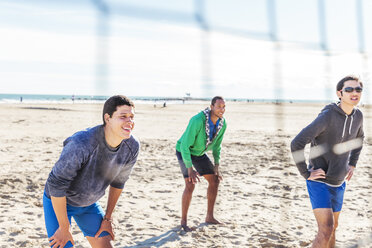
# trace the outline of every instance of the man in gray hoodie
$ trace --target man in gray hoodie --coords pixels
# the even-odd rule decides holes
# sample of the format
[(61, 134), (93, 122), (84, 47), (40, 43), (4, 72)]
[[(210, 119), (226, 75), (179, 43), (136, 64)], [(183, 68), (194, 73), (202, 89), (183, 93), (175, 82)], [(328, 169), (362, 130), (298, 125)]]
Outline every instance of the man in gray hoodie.
[[(118, 95), (109, 98), (104, 104), (103, 113), (103, 124), (76, 133), (64, 141), (64, 147), (60, 157), (50, 173), (45, 186), (43, 201), (45, 223), (51, 247), (72, 247), (74, 243), (70, 229), (71, 218), (72, 216), (92, 247), (102, 247), (109, 248), (113, 246), (109, 242), (115, 238), (112, 226), (112, 213), (126, 182), (137, 159), (139, 148), (139, 141), (131, 135), (134, 124), (134, 104), (130, 99), (124, 96)], [(107, 205), (105, 213), (98, 202), (109, 186), (109, 192)]]
[[(345, 180), (350, 180), (353, 175), (362, 147), (364, 135), (363, 130), (363, 116), (361, 111), (356, 107), (360, 100), (363, 89), (363, 85), (359, 78), (354, 76), (346, 76), (337, 85), (337, 95), (340, 101), (337, 103), (327, 105), (321, 112), (315, 120), (306, 127), (295, 137), (291, 143), (291, 149), (294, 160), (300, 173), (306, 180), (308, 191), (314, 214), (318, 224), (318, 232), (312, 247), (335, 247), (335, 231), (338, 225), (338, 219), (342, 207), (345, 188), (346, 185)], [(304, 154), (304, 149), (307, 143), (311, 143), (309, 159), (309, 165), (306, 164), (306, 160)]]

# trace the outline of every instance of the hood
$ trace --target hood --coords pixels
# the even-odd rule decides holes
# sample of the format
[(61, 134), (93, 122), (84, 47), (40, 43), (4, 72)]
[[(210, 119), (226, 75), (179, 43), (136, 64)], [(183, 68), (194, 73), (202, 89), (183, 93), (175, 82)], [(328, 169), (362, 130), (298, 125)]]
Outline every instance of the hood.
[(208, 148), (209, 144), (211, 144), (215, 137), (217, 137), (219, 133), (222, 129), (224, 122), (224, 118), (220, 118), (220, 119), (219, 123), (217, 127), (216, 133), (212, 139), (211, 140), (209, 135), (210, 133), (210, 128), (209, 124), (210, 114), (211, 109), (208, 106), (205, 110), (201, 111), (203, 114), (205, 118), (205, 130), (207, 138), (206, 145), (206, 149)]
[(356, 109), (355, 107), (350, 115), (348, 115), (343, 111), (339, 105), (340, 105), (340, 102), (338, 102), (336, 103), (329, 104), (324, 107), (321, 112), (328, 111), (334, 111), (342, 115), (343, 116), (353, 116), (355, 114), (356, 110)]

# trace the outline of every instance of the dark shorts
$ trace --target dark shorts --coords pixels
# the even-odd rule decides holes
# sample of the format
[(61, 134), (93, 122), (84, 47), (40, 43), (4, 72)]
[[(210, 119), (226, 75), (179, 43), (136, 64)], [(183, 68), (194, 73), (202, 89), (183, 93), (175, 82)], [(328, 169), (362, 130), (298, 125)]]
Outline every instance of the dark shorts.
[[(204, 155), (200, 156), (195, 156), (191, 155), (191, 158), (193, 166), (197, 172), (201, 175), (214, 174), (214, 166), (209, 158), (205, 153)], [(176, 150), (176, 155), (184, 178), (188, 178), (188, 171), (183, 161), (181, 153)]]
[(337, 212), (341, 211), (343, 203), (344, 194), (346, 186), (345, 181), (341, 186), (333, 187), (324, 183), (315, 181), (307, 180), (307, 187), (311, 203), (313, 209), (320, 208), (332, 208), (333, 212)]

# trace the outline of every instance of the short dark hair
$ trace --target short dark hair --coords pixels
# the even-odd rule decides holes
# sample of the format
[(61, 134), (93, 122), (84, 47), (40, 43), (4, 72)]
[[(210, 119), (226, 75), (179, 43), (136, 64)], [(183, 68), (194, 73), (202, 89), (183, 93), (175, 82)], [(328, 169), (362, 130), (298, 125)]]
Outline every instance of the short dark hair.
[(363, 83), (361, 82), (359, 77), (353, 75), (349, 75), (341, 79), (338, 83), (336, 87), (337, 91), (341, 91), (343, 89), (344, 85), (345, 82), (350, 80), (357, 81), (361, 86), (363, 89)]
[(224, 102), (224, 98), (221, 96), (217, 96), (213, 97), (213, 99), (211, 101), (211, 105), (215, 106), (213, 105), (215, 104), (217, 100), (223, 100)]
[(134, 108), (135, 107), (133, 102), (127, 97), (122, 95), (115, 95), (106, 100), (106, 101), (104, 104), (102, 116), (103, 120), (103, 124), (104, 126), (106, 125), (104, 117), (106, 113), (110, 115), (111, 118), (112, 116), (112, 114), (116, 111), (118, 106), (126, 105)]

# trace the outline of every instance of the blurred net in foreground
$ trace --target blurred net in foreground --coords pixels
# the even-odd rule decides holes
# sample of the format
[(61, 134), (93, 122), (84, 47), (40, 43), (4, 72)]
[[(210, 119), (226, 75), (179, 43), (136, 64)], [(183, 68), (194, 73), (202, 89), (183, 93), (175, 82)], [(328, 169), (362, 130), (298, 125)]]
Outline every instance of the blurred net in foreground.
[[(286, 92), (297, 86), (298, 82), (288, 83), (290, 80), (294, 81), (302, 76), (294, 77), (298, 72), (293, 69), (288, 72), (286, 61), (297, 52), (299, 57), (298, 47), (292, 48), (284, 45), (284, 40), (279, 39), (277, 14), (278, 10), (277, 2), (273, 0), (266, 0), (268, 29), (258, 34), (247, 30), (238, 29), (232, 25), (212, 25), (207, 18), (212, 16), (209, 11), (214, 7), (204, 0), (194, 0), (194, 20), (200, 31), (199, 63), (201, 95), (211, 97), (217, 88), (223, 89), (217, 82), (231, 79), (219, 78), (215, 64), (219, 64), (213, 49), (212, 31), (216, 31), (220, 33), (250, 38), (265, 37), (261, 40), (270, 40), (272, 47), (270, 62), (267, 66), (270, 75), (265, 77), (265, 81), (270, 83), (265, 89), (271, 92), (271, 97), (276, 104), (275, 119), (275, 124), (278, 135), (286, 130), (284, 119), (285, 109), (281, 103), (286, 97)], [(325, 5), (325, 0), (312, 1), (318, 7), (318, 19), (313, 21), (319, 23), (319, 41), (310, 45), (319, 48), (313, 49), (321, 52), (323, 68), (321, 75), (317, 75), (317, 78), (323, 78), (323, 84), (320, 89), (327, 100), (333, 99), (334, 86), (339, 79), (335, 72), (339, 58), (339, 54), (331, 50), (327, 28), (327, 9)], [(101, 14), (98, 18), (97, 47), (97, 88), (108, 85), (109, 69), (107, 61), (108, 45), (105, 41), (105, 36), (109, 36), (109, 25), (107, 21), (110, 15), (110, 11), (102, 11), (103, 1), (93, 1)], [(167, 21), (175, 24), (184, 22), (188, 19), (187, 14), (183, 13), (182, 18), (170, 10), (161, 10), (151, 7), (131, 5), (129, 9), (134, 10), (131, 14), (125, 11), (125, 6), (120, 8), (112, 7), (118, 15), (129, 16), (133, 17), (133, 13), (137, 13), (136, 18), (151, 19), (155, 21), (163, 20), (158, 16), (164, 16)], [(358, 49), (364, 68), (359, 68), (363, 75), (362, 81), (369, 80), (369, 58), (366, 52), (363, 17), (362, 0), (356, 0), (358, 40)], [(353, 140), (331, 148), (338, 155), (361, 146), (360, 140)], [(363, 247), (372, 243), (372, 234), (360, 240), (354, 245), (349, 247)], [(249, 89), (258, 85), (256, 78), (248, 78), (240, 85)], [(312, 158), (323, 154), (328, 151), (323, 147), (316, 147), (310, 155)], [(297, 42), (305, 52), (310, 43)], [(365, 121), (365, 130), (371, 130), (371, 121)], [(367, 87), (364, 97), (368, 103), (370, 94)], [(288, 209), (283, 208), (282, 215), (288, 215)], [(346, 67), (338, 70), (349, 74)], [(371, 148), (367, 146), (367, 154)], [(309, 89), (314, 86), (310, 84)], [(225, 59), (221, 55), (221, 60)], [(315, 91), (314, 95), (319, 93)], [(285, 155), (289, 157), (289, 153)]]

